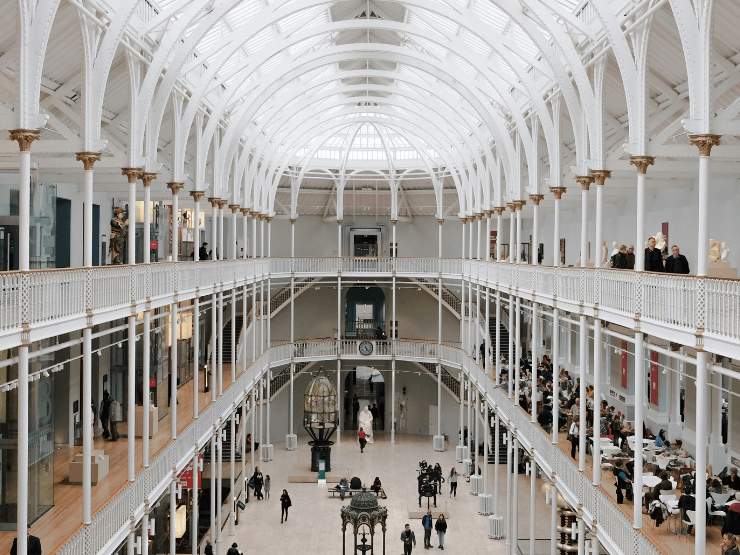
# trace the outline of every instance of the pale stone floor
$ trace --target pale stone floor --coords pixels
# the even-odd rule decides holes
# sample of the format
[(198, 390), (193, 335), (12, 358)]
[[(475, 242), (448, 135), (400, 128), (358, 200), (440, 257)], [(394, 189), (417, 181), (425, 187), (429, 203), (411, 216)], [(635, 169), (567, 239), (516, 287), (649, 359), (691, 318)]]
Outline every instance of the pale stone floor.
[[(221, 555), (235, 542), (244, 554), (342, 554), (342, 539), (340, 510), (350, 499), (329, 498), (325, 490), (334, 484), (288, 483), (288, 475), (310, 476), (310, 448), (307, 444), (308, 436), (298, 436), (298, 450), (289, 453), (275, 437), (274, 461), (260, 464), (263, 473), (271, 476), (271, 500), (257, 503), (252, 496), (233, 537), (228, 535), (228, 525), (224, 528)], [(424, 551), (421, 520), (408, 518), (409, 505), (419, 507), (416, 492), (418, 462), (423, 459), (430, 463), (440, 463), (446, 476), (452, 466), (461, 467), (455, 460), (455, 446), (446, 445), (445, 453), (434, 453), (431, 436), (396, 435), (396, 445), (390, 444), (390, 434), (376, 431), (376, 441), (361, 454), (353, 432), (344, 432), (341, 444), (332, 447), (332, 471), (328, 476), (358, 476), (370, 486), (376, 475), (380, 478), (388, 498), (379, 502), (388, 508), (386, 552), (390, 554), (402, 554), (400, 533), (408, 521), (418, 540), (415, 552)], [(454, 554), (490, 554), (503, 555), (506, 551), (505, 541), (487, 539), (487, 517), (478, 514), (478, 498), (469, 494), (469, 483), (461, 477), (458, 486), (458, 497), (450, 499), (448, 483), (443, 484), (445, 494), (437, 499), (439, 509), (450, 512), (444, 552)], [(530, 476), (520, 475), (519, 480), (519, 546), (522, 553), (530, 554), (529, 539)], [(550, 506), (545, 504), (540, 488), (543, 481), (537, 480), (537, 539), (536, 554), (549, 553), (550, 523)], [(289, 521), (281, 525), (279, 497), (285, 487), (292, 499)], [(502, 512), (506, 499), (506, 467), (502, 463), (500, 467), (499, 501)], [(493, 492), (494, 465), (489, 465), (489, 492)], [(381, 531), (379, 526), (375, 554), (382, 555)], [(353, 554), (351, 535), (348, 528), (347, 554)], [(436, 531), (432, 536), (433, 552), (439, 553)]]

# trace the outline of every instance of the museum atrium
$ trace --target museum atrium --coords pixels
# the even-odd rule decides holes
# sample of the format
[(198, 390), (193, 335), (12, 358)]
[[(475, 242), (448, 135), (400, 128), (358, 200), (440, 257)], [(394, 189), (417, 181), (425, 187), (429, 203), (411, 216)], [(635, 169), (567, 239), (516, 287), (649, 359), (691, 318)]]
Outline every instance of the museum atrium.
[(740, 357), (740, 32), (740, 2), (720, 0), (0, 0), (0, 552), (73, 555), (233, 554), (304, 553), (375, 553), (415, 547), (403, 529), (408, 523), (419, 545), (458, 553), (620, 555), (737, 554), (740, 525)]

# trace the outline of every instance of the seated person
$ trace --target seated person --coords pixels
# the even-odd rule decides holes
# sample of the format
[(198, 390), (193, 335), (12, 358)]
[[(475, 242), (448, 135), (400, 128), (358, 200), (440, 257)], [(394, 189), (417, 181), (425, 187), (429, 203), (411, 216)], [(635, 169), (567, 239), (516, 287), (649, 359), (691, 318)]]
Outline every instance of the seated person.
[[(252, 439), (251, 434), (247, 434), (246, 443), (246, 451), (250, 453), (252, 452)], [(259, 443), (255, 441), (254, 445), (254, 449), (255, 453), (257, 453), (259, 449)]]
[(736, 467), (731, 467), (729, 474), (725, 476), (722, 480), (723, 484), (736, 491), (740, 491), (740, 477), (738, 477), (738, 471)]
[(353, 489), (361, 489), (362, 487), (362, 482), (359, 477), (353, 477), (350, 482), (350, 488)]
[(340, 499), (344, 500), (346, 492), (349, 487), (349, 483), (346, 478), (347, 477), (342, 477), (340, 480), (339, 484), (334, 488), (339, 491), (340, 491)]
[(660, 472), (659, 477), (662, 481), (654, 487), (652, 491), (644, 495), (646, 504), (649, 508), (650, 503), (659, 499), (660, 491), (673, 490), (673, 484), (668, 478), (668, 473), (664, 470)]
[[(677, 439), (675, 443), (675, 453), (676, 457), (683, 458), (687, 458), (690, 456), (689, 454), (683, 446), (682, 441), (683, 440)], [(736, 468), (735, 471), (737, 472)]]
[(664, 429), (660, 429), (659, 433), (658, 434), (655, 439), (655, 446), (658, 447), (663, 447), (667, 444), (670, 444), (666, 437), (666, 433)]
[(545, 405), (544, 409), (537, 415), (537, 420), (540, 425), (546, 432), (550, 433), (552, 429), (551, 427), (552, 425), (553, 415), (551, 410), (549, 406)]
[(371, 487), (371, 490), (376, 492), (376, 493), (380, 492), (382, 486), (379, 477), (376, 477)]
[(721, 481), (717, 478), (713, 478), (710, 483), (709, 490), (710, 493), (723, 493), (723, 485)]

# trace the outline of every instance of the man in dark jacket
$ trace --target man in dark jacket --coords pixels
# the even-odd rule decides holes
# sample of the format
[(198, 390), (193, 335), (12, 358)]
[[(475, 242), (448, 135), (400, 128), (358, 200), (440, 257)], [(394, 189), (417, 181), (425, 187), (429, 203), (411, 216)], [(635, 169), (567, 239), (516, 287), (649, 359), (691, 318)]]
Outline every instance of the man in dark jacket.
[(404, 530), (401, 535), (401, 539), (404, 543), (404, 555), (411, 555), (413, 547), (416, 546), (415, 536), (414, 532), (410, 530), (410, 525), (406, 524)]
[(672, 255), (666, 259), (665, 266), (665, 271), (668, 273), (685, 274), (689, 274), (690, 271), (689, 264), (685, 256), (680, 254), (679, 249), (675, 244), (672, 248)]
[(202, 246), (199, 249), (199, 260), (208, 260), (208, 243), (204, 242)]
[(635, 267), (635, 261), (634, 246), (631, 245), (628, 250), (626, 257), (627, 261), (627, 265), (626, 269), (634, 269)]
[(425, 549), (431, 548), (431, 532), (433, 527), (432, 516), (431, 510), (428, 510), (426, 515), (423, 516), (422, 520), (422, 524), (424, 528), (424, 537)]
[(110, 406), (112, 400), (108, 391), (106, 390), (103, 394), (103, 400), (101, 401), (100, 412), (100, 418), (103, 429), (102, 437), (106, 439), (111, 436), (109, 432), (108, 427), (110, 416)]
[[(31, 535), (31, 528), (28, 524), (27, 531), (27, 551), (28, 555), (42, 555), (41, 543), (38, 537)], [(17, 538), (15, 538), (10, 551), (10, 555), (17, 555)]]
[(618, 252), (612, 257), (612, 268), (619, 269), (627, 269), (627, 248), (625, 245), (621, 245)]
[(660, 272), (664, 272), (664, 270), (661, 252), (657, 249), (655, 247), (656, 242), (654, 237), (651, 237), (648, 241), (648, 246), (645, 250), (644, 271)]

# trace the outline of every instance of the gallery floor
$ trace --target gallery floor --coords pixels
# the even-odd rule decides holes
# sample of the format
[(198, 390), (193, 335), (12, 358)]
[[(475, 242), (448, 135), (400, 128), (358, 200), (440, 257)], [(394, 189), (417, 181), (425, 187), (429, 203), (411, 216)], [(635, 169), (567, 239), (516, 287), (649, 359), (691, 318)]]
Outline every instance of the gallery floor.
[[(228, 537), (228, 525), (223, 534), (224, 550), (235, 541), (244, 554), (287, 553), (342, 554), (341, 507), (349, 502), (327, 496), (327, 487), (309, 483), (288, 483), (288, 476), (310, 476), (310, 449), (307, 444), (308, 436), (299, 436), (298, 450), (287, 452), (275, 441), (274, 461), (261, 464), (262, 473), (270, 475), (272, 484), (270, 501), (258, 502), (252, 497), (237, 526), (235, 536)], [(378, 432), (374, 444), (368, 446), (362, 455), (354, 435), (345, 434), (340, 444), (332, 448), (332, 471), (329, 476), (358, 476), (369, 486), (378, 475), (388, 498), (379, 502), (388, 508), (386, 553), (402, 553), (400, 534), (406, 522), (410, 523), (417, 540), (417, 549), (423, 549), (423, 531), (420, 519), (409, 520), (408, 507), (419, 507), (416, 492), (418, 462), (422, 460), (432, 463), (440, 462), (446, 476), (452, 466), (456, 466), (454, 446), (447, 445), (445, 453), (435, 453), (432, 448), (432, 436), (397, 435), (396, 445), (391, 444), (389, 433)], [(459, 481), (457, 498), (450, 498), (448, 483), (443, 484), (445, 494), (438, 498), (438, 506), (449, 519), (444, 551), (455, 554), (505, 554), (505, 541), (487, 539), (487, 518), (478, 514), (478, 498), (469, 494), (469, 485), (462, 476)], [(540, 489), (542, 482), (538, 479), (536, 538), (542, 539), (536, 543), (536, 554), (549, 553), (550, 510)], [(529, 553), (529, 514), (530, 476), (519, 475), (519, 535), (528, 539), (519, 543), (521, 553)], [(285, 488), (292, 498), (289, 521), (281, 525), (279, 496)], [(500, 465), (500, 511), (506, 500), (505, 466)], [(489, 465), (489, 491), (493, 492), (493, 465)], [(351, 538), (348, 531), (347, 553), (353, 553)], [(437, 538), (434, 532), (432, 544), (437, 551)], [(376, 543), (375, 553), (382, 554), (382, 547)]]

